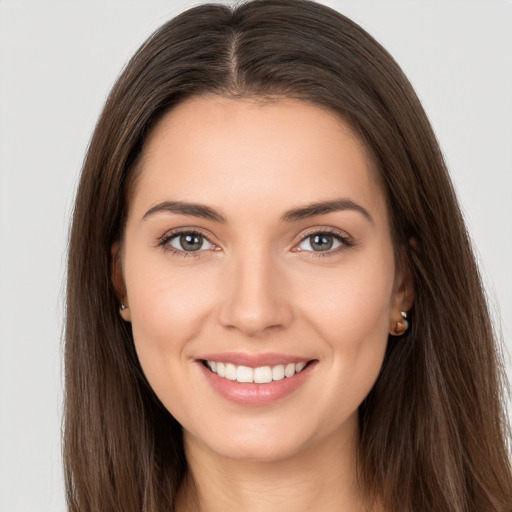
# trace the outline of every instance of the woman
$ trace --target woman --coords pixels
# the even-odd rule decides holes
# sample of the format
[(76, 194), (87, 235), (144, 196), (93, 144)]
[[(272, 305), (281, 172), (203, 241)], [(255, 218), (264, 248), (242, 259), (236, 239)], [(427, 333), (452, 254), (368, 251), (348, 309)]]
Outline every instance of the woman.
[(66, 356), (65, 466), (70, 510), (242, 510), (507, 511), (512, 507), (512, 482), (501, 393), (504, 383), (480, 280), (458, 205), (435, 137), (413, 90), (394, 60), (361, 28), (331, 9), (303, 0), (256, 0), (233, 8), (208, 4), (185, 12), (159, 29), (139, 50), (116, 83), (98, 123), (84, 165), (74, 213), (69, 256)]

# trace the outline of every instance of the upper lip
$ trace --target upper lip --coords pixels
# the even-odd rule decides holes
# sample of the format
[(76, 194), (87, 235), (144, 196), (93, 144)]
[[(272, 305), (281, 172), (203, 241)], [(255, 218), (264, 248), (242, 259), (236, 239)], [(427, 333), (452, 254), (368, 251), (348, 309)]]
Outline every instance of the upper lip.
[(311, 361), (313, 358), (304, 357), (292, 355), (275, 353), (253, 353), (231, 352), (224, 352), (222, 353), (214, 353), (201, 356), (198, 360), (203, 361), (213, 361), (217, 362), (230, 363), (236, 366), (258, 367), (267, 366), (274, 366), (282, 364), (305, 362)]

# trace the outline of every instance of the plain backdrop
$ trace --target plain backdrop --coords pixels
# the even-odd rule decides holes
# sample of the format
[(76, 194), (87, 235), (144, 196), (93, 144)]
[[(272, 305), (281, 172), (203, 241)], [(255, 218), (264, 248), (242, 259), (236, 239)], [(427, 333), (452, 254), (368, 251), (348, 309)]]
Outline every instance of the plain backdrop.
[[(60, 445), (62, 389), (61, 343), (66, 242), (69, 218), (80, 167), (93, 127), (109, 90), (127, 60), (150, 33), (169, 18), (198, 1), (46, 1), (0, 0), (0, 512), (65, 511)], [(506, 346), (512, 350), (512, 29), (512, 2), (508, 0), (407, 0), (403, 1), (333, 0), (323, 2), (352, 17), (380, 41), (399, 62), (415, 87), (434, 126), (449, 165), (474, 244), (496, 321), (500, 321)]]

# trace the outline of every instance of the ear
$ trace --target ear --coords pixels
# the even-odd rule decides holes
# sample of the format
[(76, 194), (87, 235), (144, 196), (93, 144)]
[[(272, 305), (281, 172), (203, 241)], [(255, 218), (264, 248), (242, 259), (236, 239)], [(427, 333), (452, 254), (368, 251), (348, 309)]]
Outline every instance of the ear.
[(111, 248), (111, 278), (115, 293), (120, 303), (119, 312), (124, 321), (131, 322), (131, 317), (130, 310), (128, 306), (128, 301), (122, 266), (121, 249), (121, 242), (115, 242)]
[(390, 334), (395, 335), (404, 334), (407, 329), (407, 322), (404, 323), (404, 318), (401, 312), (408, 313), (411, 309), (414, 302), (414, 283), (408, 260), (404, 256), (397, 266), (394, 283), (393, 294), (390, 315)]

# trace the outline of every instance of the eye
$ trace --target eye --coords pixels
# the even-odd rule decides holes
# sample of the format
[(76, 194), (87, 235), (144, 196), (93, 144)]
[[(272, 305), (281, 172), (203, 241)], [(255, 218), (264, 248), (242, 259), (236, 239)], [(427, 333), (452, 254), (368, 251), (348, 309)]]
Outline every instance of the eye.
[(321, 253), (321, 252), (334, 253), (339, 248), (343, 246), (350, 246), (351, 244), (346, 236), (336, 233), (322, 231), (308, 234), (307, 236), (303, 238), (297, 246), (297, 251), (305, 251)]
[(212, 249), (215, 246), (205, 237), (201, 233), (193, 232), (182, 232), (169, 236), (163, 241), (167, 247), (169, 246), (178, 251), (189, 252), (195, 252)]

